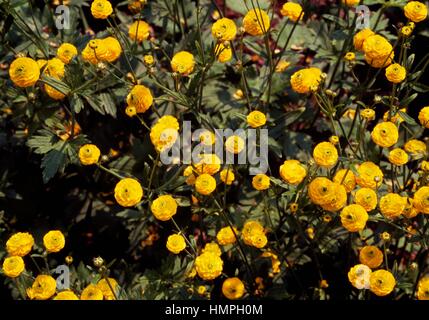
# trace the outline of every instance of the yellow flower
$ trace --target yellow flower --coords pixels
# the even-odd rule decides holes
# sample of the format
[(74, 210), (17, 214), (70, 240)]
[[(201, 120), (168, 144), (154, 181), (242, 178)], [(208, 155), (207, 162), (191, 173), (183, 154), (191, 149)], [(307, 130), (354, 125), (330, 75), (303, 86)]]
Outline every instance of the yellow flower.
[(248, 245), (253, 246), (259, 249), (260, 249), (266, 246), (268, 240), (264, 232), (260, 232), (252, 235), (248, 241), (245, 240), (244, 242)]
[(280, 11), (281, 15), (286, 16), (287, 16), (291, 21), (296, 22), (299, 18), (301, 21), (304, 15), (302, 12), (303, 11), (301, 5), (297, 3), (290, 2), (286, 2), (282, 7)]
[(199, 287), (198, 285), (197, 291), (199, 295), (203, 295), (205, 294), (207, 289), (206, 288), (205, 286), (201, 285)]
[(136, 115), (137, 113), (136, 107), (132, 106), (127, 106), (125, 110), (125, 112), (127, 116), (132, 117)]
[(117, 60), (120, 56), (122, 52), (122, 50), (121, 46), (119, 42), (116, 38), (112, 37), (108, 37), (102, 40), (103, 45), (107, 48), (107, 52), (106, 53), (103, 57), (105, 61), (111, 63)]
[(171, 61), (171, 66), (172, 70), (186, 76), (193, 72), (195, 64), (194, 56), (190, 53), (186, 51), (180, 51), (174, 55)]
[(202, 279), (207, 280), (212, 280), (216, 278), (221, 275), (223, 268), (223, 262), (221, 258), (216, 254), (212, 252), (208, 251), (198, 256), (195, 261), (195, 267), (198, 274)]
[(399, 83), (403, 81), (406, 77), (407, 72), (405, 68), (400, 65), (396, 63), (395, 63), (386, 68), (385, 73), (387, 80), (393, 83)]
[(19, 256), (12, 256), (6, 258), (3, 263), (2, 270), (3, 272), (7, 277), (14, 278), (18, 277), (24, 270), (25, 268), (24, 260)]
[(196, 164), (195, 165), (195, 170), (198, 174), (202, 174), (205, 173), (211, 175), (213, 175), (217, 173), (220, 169), (221, 165), (221, 161), (217, 155), (215, 154), (205, 154), (198, 156), (202, 159)]
[(218, 244), (214, 242), (209, 242), (211, 243), (206, 243), (205, 247), (203, 248), (202, 253), (209, 252), (211, 252), (217, 255), (217, 256), (221, 256), (222, 254), (222, 252)]
[(242, 236), (245, 241), (250, 239), (252, 235), (265, 232), (263, 227), (258, 221), (250, 220), (244, 224), (242, 232)]
[(307, 171), (305, 167), (297, 160), (287, 160), (280, 166), (279, 171), (280, 175), (282, 179), (288, 183), (293, 185), (297, 185), (303, 181), (307, 174)]
[(233, 95), (233, 98), (237, 100), (239, 100), (243, 98), (244, 96), (244, 92), (240, 89), (239, 89), (235, 91)]
[(291, 63), (287, 61), (282, 59), (283, 60), (280, 60), (277, 64), (275, 68), (275, 72), (278, 73), (280, 73), (284, 71), (289, 67)]
[(377, 197), (377, 193), (372, 189), (368, 188), (361, 188), (355, 193), (354, 200), (355, 203), (360, 205), (368, 212), (373, 210), (376, 208), (378, 201)]
[(38, 275), (33, 283), (31, 288), (27, 288), (27, 294), (30, 299), (41, 300), (46, 300), (50, 298), (55, 294), (56, 290), (56, 280), (52, 277), (48, 275)]
[(372, 271), (370, 278), (370, 288), (371, 292), (372, 292), (378, 296), (385, 296), (391, 293), (395, 287), (396, 283), (395, 279), (391, 272), (390, 272), (386, 270), (378, 270), (373, 272)]
[(222, 292), (224, 296), (228, 299), (233, 300), (239, 299), (244, 295), (245, 291), (245, 287), (243, 283), (240, 279), (236, 277), (231, 277), (233, 278), (228, 278), (223, 282), (222, 287)]
[(57, 230), (52, 230), (45, 234), (43, 238), (43, 242), (45, 247), (48, 252), (58, 252), (65, 247), (65, 238), (61, 231)]
[(19, 87), (30, 87), (34, 85), (38, 81), (40, 74), (40, 70), (39, 66), (36, 61), (30, 58), (26, 57), (19, 57), (12, 62), (9, 69), (9, 76), (13, 83)]
[(337, 163), (338, 159), (338, 153), (336, 148), (332, 143), (328, 142), (322, 142), (318, 144), (317, 144), (313, 151), (313, 156), (315, 161), (319, 166), (324, 167), (331, 167), (335, 165)]
[(305, 231), (309, 239), (313, 240), (315, 235), (314, 232), (314, 228), (312, 227), (310, 227), (305, 230)]
[(101, 152), (97, 146), (92, 144), (87, 144), (80, 147), (79, 152), (79, 156), (80, 162), (84, 165), (89, 165), (96, 164), (99, 160)]
[[(386, 111), (383, 116), (383, 120), (385, 121), (389, 121), (396, 124), (402, 123), (404, 120), (400, 114), (399, 112), (391, 116), (390, 115), (390, 111)], [(406, 113), (406, 110), (407, 109), (403, 108), (398, 111), (400, 111)], [(390, 116), (390, 121), (389, 119)]]
[(329, 285), (327, 281), (328, 280), (322, 279), (324, 280), (321, 280), (319, 285), (321, 289), (322, 288), (325, 289), (329, 287)]
[(321, 204), (321, 207), (325, 210), (333, 212), (335, 212), (343, 208), (347, 203), (347, 193), (345, 187), (336, 182), (332, 182), (332, 194), (330, 194), (325, 203)]
[(418, 284), (417, 295), (418, 300), (429, 300), (429, 277), (427, 276), (426, 276), (421, 279), (420, 280)]
[(221, 181), (228, 185), (231, 185), (234, 180), (235, 180), (235, 176), (233, 170), (231, 169), (225, 169), (220, 172), (220, 177)]
[(353, 120), (354, 119), (356, 114), (356, 110), (354, 109), (347, 109), (342, 116), (342, 117), (346, 118), (350, 120)]
[(131, 39), (138, 42), (143, 42), (141, 41), (147, 40), (150, 34), (150, 28), (149, 24), (142, 20), (138, 20), (133, 22), (129, 28), (128, 34), (130, 38)]
[(427, 107), (422, 108), (419, 113), (418, 118), (422, 126), (429, 129), (429, 106), (425, 106)]
[(40, 69), (41, 69), (47, 64), (47, 60), (43, 59), (39, 59), (36, 61)]
[(395, 148), (389, 152), (389, 157), (388, 155), (389, 162), (390, 162), (395, 165), (399, 166), (403, 165), (407, 163), (409, 159), (408, 155), (403, 149), (399, 148)]
[(199, 141), (203, 144), (207, 146), (210, 146), (214, 144), (216, 140), (216, 137), (214, 133), (208, 130), (204, 129), (199, 135)]
[(104, 39), (98, 39), (90, 40), (82, 52), (82, 58), (87, 61), (93, 64), (100, 62), (106, 61), (111, 63), (118, 59), (122, 52), (121, 46), (118, 40), (112, 37), (109, 37)]
[(329, 138), (329, 142), (333, 144), (333, 145), (337, 145), (339, 142), (339, 137), (335, 135), (334, 135)]
[(405, 37), (409, 37), (412, 34), (413, 28), (412, 28), (409, 26), (403, 26), (400, 30), (401, 34)]
[(417, 1), (411, 1), (406, 4), (404, 8), (404, 12), (406, 17), (413, 22), (417, 23), (422, 21), (426, 19), (428, 12), (426, 5), (424, 3)]
[(225, 142), (225, 147), (227, 151), (231, 153), (236, 154), (240, 153), (244, 148), (245, 147), (245, 143), (243, 139), (239, 136), (235, 135), (231, 135), (233, 136), (228, 137)]
[(427, 161), (422, 161), (421, 165), (421, 169), (426, 172), (429, 172), (429, 162)]
[(363, 45), (363, 50), (365, 54), (364, 56), (367, 63), (376, 68), (384, 67), (390, 65), (394, 57), (393, 47), (388, 41), (387, 39), (380, 35), (372, 35), (364, 40)]
[(351, 232), (355, 232), (362, 231), (365, 227), (368, 217), (367, 211), (361, 206), (357, 204), (352, 204), (343, 208), (340, 215), (342, 224), (347, 230)]
[(353, 41), (355, 49), (359, 51), (363, 51), (363, 44), (366, 39), (371, 36), (375, 34), (372, 30), (365, 28), (360, 31), (354, 36)]
[(267, 238), (263, 227), (260, 223), (256, 221), (250, 220), (245, 223), (243, 227), (242, 234), (243, 239), (245, 244), (256, 247), (257, 248), (263, 248), (267, 243)]
[(328, 202), (332, 197), (334, 190), (333, 182), (325, 177), (317, 177), (311, 181), (308, 187), (308, 194), (311, 200), (314, 204), (321, 205)]
[(348, 278), (351, 284), (356, 288), (360, 290), (363, 289), (369, 289), (370, 287), (370, 278), (372, 273), (371, 269), (367, 266), (363, 264), (357, 264), (350, 269), (348, 273)]
[(143, 85), (135, 85), (127, 96), (127, 102), (129, 106), (133, 106), (136, 108), (136, 112), (139, 113), (143, 113), (149, 109), (153, 102), (153, 97), (150, 90), (146, 87)]
[(148, 55), (150, 54), (146, 55), (143, 57), (144, 63), (148, 66), (149, 66), (153, 65), (155, 61), (153, 55)]
[(196, 180), (194, 173), (193, 167), (190, 165), (186, 167), (183, 173), (183, 176), (187, 177), (186, 182), (189, 185), (193, 185), (195, 182), (195, 178)]
[(394, 193), (389, 193), (380, 198), (380, 212), (386, 217), (391, 219), (397, 217), (402, 213), (406, 206), (407, 202), (407, 198), (403, 197), (398, 194)]
[(268, 15), (264, 10), (258, 9), (253, 9), (248, 11), (243, 19), (243, 26), (246, 32), (253, 36), (263, 35), (269, 30), (270, 26), (270, 19)]
[(172, 147), (176, 141), (178, 137), (179, 124), (177, 119), (174, 116), (168, 115), (161, 117), (151, 129), (150, 134), (150, 138), (157, 152), (162, 152)]
[(361, 117), (369, 121), (375, 119), (375, 112), (374, 110), (369, 108), (364, 108), (360, 113)]
[(210, 195), (216, 188), (216, 180), (210, 175), (205, 173), (200, 175), (196, 178), (195, 185), (195, 187), (197, 192), (203, 195)]
[(423, 156), (425, 155), (427, 150), (426, 143), (422, 141), (416, 139), (412, 139), (408, 141), (407, 141), (404, 146), (405, 151), (411, 154), (412, 156), (417, 157)]
[(304, 94), (308, 93), (318, 87), (321, 80), (322, 73), (320, 69), (313, 67), (312, 68), (308, 68), (297, 71), (292, 75), (290, 80), (292, 88), (295, 92)]
[(265, 114), (259, 111), (256, 110), (251, 112), (247, 115), (247, 122), (249, 126), (253, 128), (257, 128), (262, 126), (265, 125), (266, 121), (266, 117)]
[(19, 232), (14, 234), (7, 240), (6, 245), (6, 249), (10, 256), (18, 256), (22, 257), (28, 254), (31, 250), (34, 244), (34, 239), (32, 235), (28, 233), (24, 232)]
[(170, 235), (167, 240), (166, 246), (169, 251), (175, 254), (178, 254), (186, 248), (186, 244), (185, 240), (183, 236), (179, 234), (172, 234), (174, 235)]
[(94, 18), (99, 19), (105, 19), (112, 14), (113, 10), (112, 6), (110, 2), (106, 0), (94, 0), (91, 5), (91, 12)]
[(373, 141), (373, 142), (382, 147), (386, 147), (387, 148), (393, 146), (398, 140), (399, 134), (397, 126), (391, 122), (381, 122), (376, 125), (371, 133), (371, 137)]
[(226, 44), (226, 42), (219, 42), (221, 43), (217, 43), (215, 49), (215, 55), (218, 61), (222, 63), (224, 63), (230, 61), (232, 58), (232, 50), (230, 44)]
[(105, 278), (99, 280), (96, 286), (102, 292), (103, 296), (106, 300), (115, 300), (115, 296), (118, 292), (119, 286), (117, 282), (114, 278), (110, 278), (105, 279)]
[(383, 260), (383, 254), (381, 250), (374, 246), (365, 246), (360, 250), (359, 255), (359, 259), (361, 263), (366, 265), (372, 269), (377, 268), (382, 264)]
[(347, 52), (344, 57), (345, 60), (348, 61), (354, 61), (355, 59), (355, 53), (351, 52)]
[(267, 175), (263, 174), (258, 174), (254, 176), (252, 180), (252, 185), (255, 189), (260, 191), (268, 189), (270, 186), (270, 179)]
[(161, 195), (151, 203), (151, 211), (155, 217), (157, 219), (163, 221), (167, 221), (171, 219), (177, 212), (177, 205), (178, 207), (176, 200), (170, 195)]
[(215, 37), (219, 42), (230, 41), (234, 40), (235, 37), (237, 32), (237, 29), (235, 24), (234, 21), (228, 18), (222, 18), (218, 20), (212, 25), (211, 31), (214, 38)]
[(234, 232), (232, 228), (228, 226), (221, 229), (219, 231), (216, 236), (217, 240), (220, 245), (227, 245), (232, 244), (236, 242), (236, 238), (234, 234), (238, 235), (238, 231), (234, 226)]
[(72, 44), (68, 43), (64, 43), (58, 48), (57, 52), (57, 56), (63, 63), (68, 64), (78, 53), (77, 48)]
[(53, 299), (54, 300), (79, 300), (75, 293), (74, 293), (70, 290), (66, 290), (58, 293)]
[(389, 241), (391, 237), (389, 233), (387, 232), (383, 232), (381, 235), (381, 239), (385, 241)]
[(402, 213), (406, 218), (410, 219), (418, 215), (419, 211), (418, 210), (414, 205), (414, 199), (407, 197), (407, 200), (406, 205)]
[(65, 73), (65, 64), (58, 58), (53, 58), (49, 60), (48, 60), (43, 72), (46, 75), (54, 78), (59, 79), (63, 78)]
[(143, 190), (140, 183), (136, 180), (131, 178), (124, 178), (119, 181), (116, 185), (114, 191), (114, 196), (119, 205), (126, 207), (132, 207), (138, 204), (143, 196)]
[(342, 0), (343, 3), (348, 6), (354, 6), (358, 4), (359, 4), (360, 0)]
[(103, 300), (103, 292), (99, 289), (97, 285), (91, 284), (90, 284), (82, 291), (81, 296), (81, 300)]
[(420, 188), (414, 193), (414, 200), (413, 204), (416, 209), (420, 212), (424, 213), (425, 214), (429, 214), (429, 186), (424, 186)]
[(356, 177), (356, 181), (358, 185), (365, 188), (369, 188), (374, 189), (381, 185), (383, 178), (383, 173), (377, 165), (372, 162), (364, 162), (358, 166), (357, 170), (358, 174)]
[(53, 87), (46, 84), (44, 84), (44, 87), (45, 91), (48, 95), (50, 97), (55, 100), (61, 100), (65, 98), (65, 95), (59, 91), (53, 88)]
[(335, 182), (341, 184), (345, 186), (347, 192), (350, 192), (355, 188), (356, 184), (356, 180), (352, 170), (348, 169), (342, 169), (338, 171), (337, 172), (332, 180)]

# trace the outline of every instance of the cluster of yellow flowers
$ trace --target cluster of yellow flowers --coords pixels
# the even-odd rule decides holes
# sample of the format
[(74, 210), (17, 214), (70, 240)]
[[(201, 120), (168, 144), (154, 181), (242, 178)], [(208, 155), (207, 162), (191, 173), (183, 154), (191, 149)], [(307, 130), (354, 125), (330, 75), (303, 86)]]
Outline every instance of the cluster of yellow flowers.
[[(19, 290), (25, 289), (26, 296), (30, 299), (39, 300), (46, 300), (50, 299), (57, 300), (111, 300), (116, 299), (119, 287), (117, 281), (113, 278), (104, 277), (94, 284), (89, 285), (83, 289), (79, 298), (76, 293), (69, 289), (65, 289), (57, 292), (57, 282), (49, 273), (48, 269), (46, 274), (40, 274), (35, 277), (30, 287), (24, 288), (21, 281), (16, 282)], [(18, 279), (23, 275), (30, 278), (32, 274), (27, 274), (25, 268), (24, 257), (30, 254), (35, 242), (33, 237), (30, 233), (24, 232), (19, 232), (12, 235), (6, 242), (6, 249), (9, 255), (4, 259), (2, 267), (2, 272), (6, 277)], [(62, 250), (65, 246), (65, 238), (62, 232), (58, 230), (51, 230), (44, 235), (43, 239), (43, 243), (46, 255), (50, 253), (56, 253)], [(66, 263), (70, 265), (73, 261), (72, 257), (66, 256)]]

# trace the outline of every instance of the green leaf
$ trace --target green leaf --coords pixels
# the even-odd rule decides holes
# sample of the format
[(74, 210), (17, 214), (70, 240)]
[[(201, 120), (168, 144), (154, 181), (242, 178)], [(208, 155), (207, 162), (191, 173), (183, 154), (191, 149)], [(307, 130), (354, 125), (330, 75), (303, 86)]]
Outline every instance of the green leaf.
[(101, 104), (104, 109), (106, 113), (112, 115), (112, 117), (116, 118), (116, 114), (117, 110), (115, 103), (112, 97), (109, 93), (101, 93), (99, 96)]
[(68, 95), (71, 90), (69, 86), (65, 83), (62, 81), (55, 78), (46, 76), (42, 76), (42, 77), (41, 81), (48, 85), (52, 87), (56, 90), (65, 95)]
[(407, 114), (407, 113), (400, 111), (398, 111), (399, 115), (403, 118), (405, 122), (411, 125), (417, 125), (417, 124), (414, 119)]
[(65, 159), (66, 159), (64, 151), (65, 143), (64, 141), (59, 141), (55, 149), (53, 149), (44, 156), (42, 160), (41, 166), (43, 170), (42, 175), (44, 183), (46, 183), (53, 177), (54, 177), (57, 172), (65, 166)]
[(83, 109), (84, 105), (82, 100), (77, 94), (73, 94), (73, 95), (70, 99), (70, 103), (72, 107), (73, 108), (75, 113), (78, 113)]
[(418, 95), (418, 93), (415, 93), (413, 94), (407, 98), (403, 99), (400, 103), (401, 106), (405, 106), (405, 107), (409, 105)]

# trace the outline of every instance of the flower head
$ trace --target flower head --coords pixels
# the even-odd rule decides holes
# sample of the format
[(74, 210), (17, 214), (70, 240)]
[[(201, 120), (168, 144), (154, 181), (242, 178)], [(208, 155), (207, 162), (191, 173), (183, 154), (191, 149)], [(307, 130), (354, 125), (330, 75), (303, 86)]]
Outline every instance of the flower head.
[(45, 234), (43, 238), (43, 242), (45, 247), (48, 252), (58, 252), (65, 247), (65, 238), (61, 231), (57, 230), (52, 230)]
[(243, 26), (246, 32), (253, 36), (263, 35), (269, 30), (270, 26), (270, 19), (268, 15), (265, 10), (259, 9), (253, 9), (248, 11), (243, 19)]
[(36, 61), (30, 58), (26, 57), (19, 57), (12, 62), (9, 69), (9, 75), (13, 83), (19, 87), (25, 88), (26, 87), (30, 87), (34, 85), (38, 80), (40, 75), (40, 71), (39, 66)]
[(18, 277), (24, 270), (25, 268), (24, 260), (19, 256), (12, 256), (6, 258), (3, 263), (2, 270), (3, 272), (7, 277), (14, 278)]
[(378, 270), (373, 272), (372, 272), (370, 276), (370, 288), (371, 292), (372, 292), (378, 296), (385, 296), (391, 293), (396, 285), (396, 281), (392, 273), (386, 270)]
[(6, 245), (6, 249), (10, 256), (18, 256), (22, 257), (28, 254), (31, 250), (34, 244), (34, 239), (32, 235), (26, 232), (19, 232), (14, 234), (7, 240)]
[(55, 294), (56, 290), (56, 281), (52, 276), (46, 275), (38, 275), (34, 281), (31, 287), (27, 289), (27, 294), (30, 299), (41, 300), (46, 300), (50, 298)]
[(186, 51), (180, 51), (174, 55), (171, 61), (171, 66), (172, 70), (186, 76), (193, 72), (195, 64), (194, 56), (190, 53)]
[(211, 30), (213, 37), (215, 37), (219, 42), (230, 41), (234, 40), (235, 36), (236, 36), (237, 30), (236, 26), (233, 20), (224, 17), (216, 21), (212, 26)]
[(90, 165), (98, 163), (101, 153), (99, 149), (96, 145), (92, 144), (87, 144), (80, 147), (79, 152), (79, 157), (81, 164), (86, 165)]
[(170, 235), (167, 240), (166, 246), (169, 251), (175, 254), (178, 254), (186, 248), (186, 244), (185, 240), (183, 236), (179, 234), (172, 234), (174, 235)]
[(239, 278), (235, 277), (231, 278), (229, 278), (224, 281), (222, 285), (222, 292), (225, 297), (231, 300), (234, 300), (239, 299), (243, 296), (245, 292), (245, 288), (243, 283)]
[(131, 178), (124, 178), (117, 183), (114, 190), (114, 194), (115, 198), (119, 205), (126, 207), (132, 207), (139, 203), (143, 196), (143, 190), (140, 183), (136, 180)]
[(138, 20), (133, 22), (129, 28), (128, 34), (130, 38), (131, 39), (138, 42), (143, 42), (141, 41), (147, 40), (150, 34), (150, 28), (149, 24), (142, 20)]
[(113, 10), (112, 6), (110, 2), (106, 0), (94, 0), (91, 5), (91, 12), (94, 18), (99, 19), (105, 19), (111, 15), (113, 11)]
[(153, 201), (150, 207), (151, 211), (155, 217), (157, 219), (163, 221), (167, 221), (171, 219), (177, 212), (177, 208), (178, 206), (176, 200), (170, 195), (161, 195)]
[(287, 160), (280, 166), (279, 171), (281, 178), (288, 183), (293, 185), (297, 185), (303, 181), (307, 174), (307, 169), (297, 160)]

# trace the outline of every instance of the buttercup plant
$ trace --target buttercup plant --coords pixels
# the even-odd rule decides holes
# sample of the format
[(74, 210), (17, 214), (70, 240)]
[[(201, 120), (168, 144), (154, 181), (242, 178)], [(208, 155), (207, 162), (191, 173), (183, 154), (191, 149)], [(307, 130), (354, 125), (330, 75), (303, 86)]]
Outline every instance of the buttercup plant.
[[(0, 176), (0, 261), (3, 280), (14, 299), (53, 300), (195, 299), (391, 299), (429, 300), (428, 260), (429, 232), (428, 88), (427, 3), (419, 1), (332, 1), (210, 0), (44, 1), (30, 1), (16, 5), (11, 1), (0, 2), (0, 128), (1, 171)], [(55, 18), (59, 7), (64, 8), (64, 25)]]

